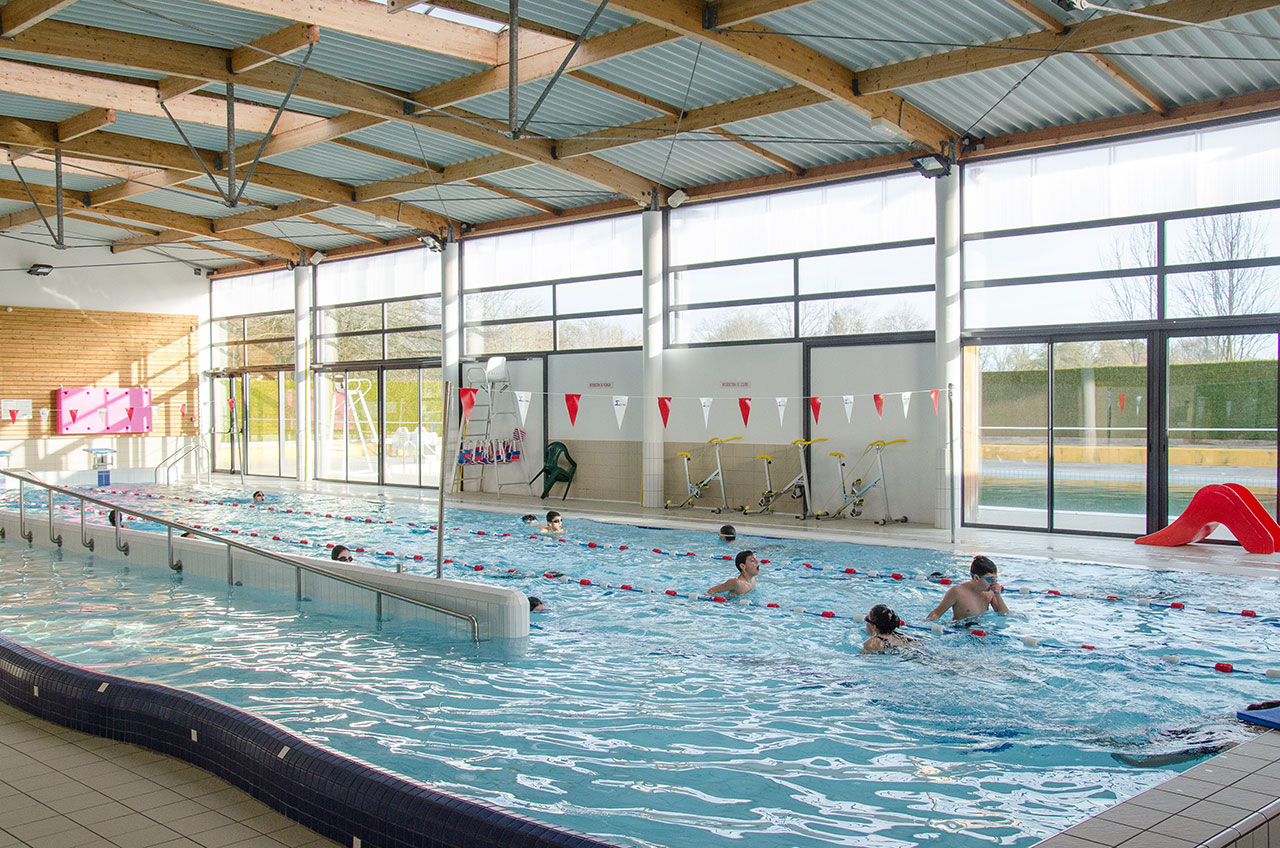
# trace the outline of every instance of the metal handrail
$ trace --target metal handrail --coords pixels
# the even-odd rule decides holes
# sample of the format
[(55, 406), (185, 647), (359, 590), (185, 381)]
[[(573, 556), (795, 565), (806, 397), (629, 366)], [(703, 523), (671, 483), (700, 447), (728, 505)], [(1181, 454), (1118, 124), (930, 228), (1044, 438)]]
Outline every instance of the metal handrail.
[(196, 453), (196, 477), (198, 482), (200, 475), (200, 452), (203, 451), (206, 455), (206, 472), (208, 476), (208, 482), (211, 486), (211, 474), (212, 458), (209, 449), (202, 440), (197, 438), (176, 450), (162, 460), (154, 470), (154, 482), (159, 485), (161, 469), (164, 469), (164, 479), (165, 485), (169, 485), (169, 472), (182, 460), (194, 452)]
[(227, 545), (227, 585), (234, 585), (232, 551), (238, 549), (294, 568), (296, 577), (296, 595), (298, 602), (302, 600), (302, 571), (329, 578), (348, 585), (376, 593), (376, 617), (381, 621), (383, 596), (469, 622), (473, 641), (479, 642), (479, 625), (475, 616), (453, 610), (336, 574), (288, 556), (278, 554), (146, 513), (125, 509), (119, 505), (43, 482), (10, 470), (0, 469), (0, 474), (19, 480), (19, 510), (20, 534), (31, 543), (34, 533), (26, 530), (24, 489), (27, 482), (34, 482), (49, 492), (50, 537), (53, 541), (53, 515), (52, 494), (56, 493), (78, 499), (80, 504), (81, 544), (93, 551), (93, 540), (85, 538), (84, 507), (87, 502), (115, 510), (118, 516), (114, 528), (116, 549), (128, 556), (129, 544), (121, 540), (120, 534), (125, 514), (166, 526), (168, 539), (168, 565), (175, 570), (181, 569), (181, 562), (174, 559), (173, 544), (173, 530), (177, 528), (194, 536)]

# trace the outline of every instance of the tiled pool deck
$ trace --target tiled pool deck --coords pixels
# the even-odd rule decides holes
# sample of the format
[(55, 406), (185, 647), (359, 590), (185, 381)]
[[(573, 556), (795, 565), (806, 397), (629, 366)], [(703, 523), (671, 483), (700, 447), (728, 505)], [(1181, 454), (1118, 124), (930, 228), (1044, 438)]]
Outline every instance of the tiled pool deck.
[(0, 844), (0, 848), (27, 846), (31, 848), (337, 848), (337, 844), (299, 825), (204, 770), (144, 748), (67, 729), (0, 702)]

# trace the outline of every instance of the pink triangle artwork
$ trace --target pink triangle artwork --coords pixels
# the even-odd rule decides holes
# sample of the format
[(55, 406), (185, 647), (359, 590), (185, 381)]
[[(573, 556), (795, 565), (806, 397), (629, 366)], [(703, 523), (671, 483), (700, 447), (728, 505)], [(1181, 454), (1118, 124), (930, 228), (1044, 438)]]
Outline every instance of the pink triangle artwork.
[(64, 388), (57, 391), (56, 434), (63, 435), (104, 434), (131, 434), (150, 433), (153, 429), (153, 411), (150, 388), (141, 387), (119, 388)]

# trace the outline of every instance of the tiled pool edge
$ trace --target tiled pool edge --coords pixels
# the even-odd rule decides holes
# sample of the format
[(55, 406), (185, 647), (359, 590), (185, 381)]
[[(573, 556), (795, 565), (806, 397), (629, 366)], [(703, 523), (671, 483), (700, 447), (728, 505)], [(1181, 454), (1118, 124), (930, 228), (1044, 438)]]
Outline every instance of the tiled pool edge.
[(1058, 834), (1036, 844), (1033, 848), (1269, 848), (1280, 845), (1280, 731), (1271, 730)]
[(615, 848), (606, 842), (534, 822), (438, 791), (333, 752), (269, 722), (194, 693), (100, 673), (62, 662), (0, 635), (0, 700), (45, 720), (86, 733), (136, 744), (196, 765), (238, 787), (280, 813), (322, 835), (354, 848), (410, 848), (427, 844), (463, 848)]

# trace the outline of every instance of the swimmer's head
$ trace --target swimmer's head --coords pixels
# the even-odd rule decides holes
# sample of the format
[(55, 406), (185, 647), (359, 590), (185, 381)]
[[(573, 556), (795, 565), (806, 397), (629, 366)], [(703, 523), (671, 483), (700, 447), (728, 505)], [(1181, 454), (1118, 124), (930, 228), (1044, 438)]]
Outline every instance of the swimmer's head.
[(117, 510), (112, 509), (108, 513), (107, 518), (110, 525), (115, 526), (119, 526), (123, 523), (121, 517)]
[(352, 562), (354, 558), (348, 547), (339, 544), (334, 546), (331, 552), (331, 559), (335, 561), (346, 562)]
[(970, 567), (970, 573), (972, 577), (977, 577), (997, 574), (997, 567), (993, 561), (987, 557), (982, 555), (977, 555), (973, 560)]
[(540, 611), (544, 611), (546, 608), (542, 601), (535, 596), (530, 596), (528, 599), (530, 611), (533, 612)]
[(549, 529), (559, 529), (562, 524), (562, 516), (558, 511), (552, 510), (546, 513), (546, 522)]
[(736, 541), (736, 530), (732, 524), (726, 524), (721, 527), (719, 531), (719, 538), (726, 543)]
[(531, 524), (538, 523), (539, 521), (538, 517), (534, 514), (525, 514), (521, 516), (521, 521), (526, 524)]
[(261, 491), (255, 491), (252, 495), (252, 501), (255, 503), (261, 503), (265, 502), (265, 494)]
[(735, 565), (741, 574), (744, 570), (744, 566), (747, 562), (748, 558), (754, 557), (754, 552), (750, 550), (744, 550), (739, 552), (735, 558)]
[(893, 609), (883, 604), (876, 604), (871, 609), (864, 619), (882, 634), (886, 635), (891, 633), (904, 623)]

